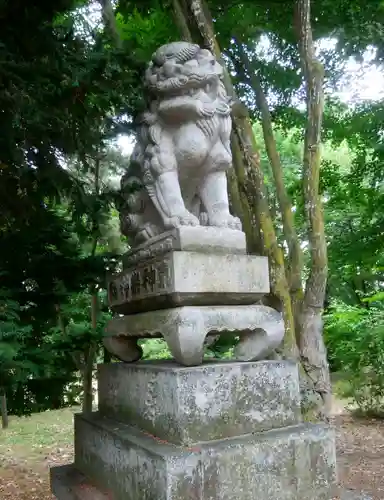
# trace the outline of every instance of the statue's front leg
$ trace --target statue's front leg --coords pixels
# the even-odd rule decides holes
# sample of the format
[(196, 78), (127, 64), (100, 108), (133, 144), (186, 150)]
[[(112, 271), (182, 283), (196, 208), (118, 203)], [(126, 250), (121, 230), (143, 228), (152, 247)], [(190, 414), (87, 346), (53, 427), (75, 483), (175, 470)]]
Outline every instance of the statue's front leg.
[(169, 170), (159, 174), (154, 181), (153, 185), (147, 187), (151, 198), (163, 221), (165, 228), (169, 229), (183, 225), (190, 225), (194, 226), (199, 225), (199, 220), (186, 209), (180, 187), (177, 170)]
[(226, 174), (224, 170), (220, 170), (207, 173), (202, 182), (200, 191), (200, 195), (208, 215), (208, 226), (225, 227), (233, 229), (240, 230), (242, 229), (240, 220), (230, 214), (229, 205)]

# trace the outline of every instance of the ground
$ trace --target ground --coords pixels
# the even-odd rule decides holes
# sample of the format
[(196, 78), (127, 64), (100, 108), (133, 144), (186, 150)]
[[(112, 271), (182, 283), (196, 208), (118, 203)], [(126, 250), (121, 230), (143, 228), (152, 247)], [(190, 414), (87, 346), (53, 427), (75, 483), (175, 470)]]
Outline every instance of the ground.
[(73, 413), (79, 409), (66, 409), (35, 414), (31, 417), (15, 418), (11, 417), (9, 429), (0, 431), (0, 500), (45, 500), (54, 498), (49, 491), (49, 467), (58, 464), (70, 463), (73, 458)]
[[(10, 418), (10, 429), (0, 432), (0, 500), (54, 500), (49, 491), (49, 467), (55, 465), (69, 463), (73, 460), (73, 413), (79, 409), (67, 409), (36, 414), (28, 418)], [(358, 419), (351, 416), (340, 401), (335, 401), (333, 412), (333, 421), (337, 434), (338, 463), (340, 481), (344, 487), (365, 492), (373, 496), (374, 500), (384, 500), (384, 424), (380, 421)]]

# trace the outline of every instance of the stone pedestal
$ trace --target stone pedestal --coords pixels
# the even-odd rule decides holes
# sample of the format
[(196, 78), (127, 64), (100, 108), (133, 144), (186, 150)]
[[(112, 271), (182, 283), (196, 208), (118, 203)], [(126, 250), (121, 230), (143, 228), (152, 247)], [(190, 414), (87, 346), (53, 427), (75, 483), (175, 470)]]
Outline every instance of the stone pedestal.
[(104, 345), (109, 352), (122, 361), (131, 362), (139, 360), (142, 354), (141, 348), (137, 343), (139, 339), (154, 337), (164, 338), (174, 359), (179, 363), (186, 366), (200, 365), (203, 361), (204, 345), (207, 336), (224, 335), (228, 333), (239, 335), (239, 341), (234, 352), (234, 359), (246, 361), (263, 360), (282, 343), (284, 332), (284, 325), (281, 313), (260, 303), (260, 299), (270, 290), (268, 261), (266, 257), (246, 255), (245, 236), (241, 231), (214, 228), (194, 227), (180, 227), (157, 237), (127, 253), (124, 258), (123, 271), (109, 280), (108, 293), (110, 307), (116, 314), (107, 326), (104, 337)]
[(299, 388), (297, 367), (289, 362), (208, 363), (198, 367), (183, 367), (172, 363), (144, 362), (133, 365), (114, 363), (99, 367), (99, 411), (89, 416), (75, 415), (75, 465), (52, 469), (52, 490), (59, 500), (91, 499), (138, 500), (331, 500), (331, 490), (335, 480), (335, 449), (333, 432), (326, 426), (305, 424), (301, 421)]
[[(261, 299), (270, 291), (268, 259), (264, 257), (246, 255), (246, 236), (241, 230), (240, 220), (230, 214), (226, 174), (231, 165), (231, 99), (226, 95), (222, 68), (209, 51), (189, 42), (174, 42), (158, 48), (147, 68), (145, 78), (149, 107), (139, 122), (138, 141), (121, 184), (120, 220), (122, 232), (133, 246), (123, 258), (123, 271), (110, 279), (108, 286), (109, 304), (115, 315), (107, 326), (103, 342), (110, 354), (127, 363), (139, 361), (142, 354), (138, 339), (152, 337), (164, 338), (175, 361), (166, 363), (112, 364), (99, 368), (99, 412), (87, 416), (77, 415), (75, 421), (75, 465), (52, 470), (52, 489), (59, 500), (330, 500), (335, 474), (335, 450), (332, 432), (327, 427), (304, 424), (301, 420), (297, 367), (289, 363), (263, 361), (280, 345), (284, 335), (284, 323), (281, 313), (262, 304)], [(238, 336), (233, 362), (202, 365), (205, 337), (229, 334)]]

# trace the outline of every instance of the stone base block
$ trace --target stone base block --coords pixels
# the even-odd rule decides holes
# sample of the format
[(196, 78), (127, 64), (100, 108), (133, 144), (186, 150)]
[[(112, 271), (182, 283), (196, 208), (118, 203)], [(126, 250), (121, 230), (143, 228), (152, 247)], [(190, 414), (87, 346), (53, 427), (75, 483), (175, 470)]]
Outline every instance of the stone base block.
[(129, 426), (108, 419), (97, 414), (87, 417), (78, 414), (75, 419), (75, 467), (101, 489), (108, 492), (112, 500), (252, 500), (330, 500), (335, 479), (335, 452), (333, 432), (327, 427), (316, 425), (305, 425), (293, 426), (280, 431), (273, 431), (196, 445), (191, 448), (176, 446), (143, 433)]
[(250, 361), (264, 359), (275, 349), (280, 345), (284, 335), (284, 322), (280, 313), (269, 307), (261, 305), (250, 305), (246, 306), (188, 306), (147, 312), (126, 316), (113, 318), (108, 324), (105, 332), (104, 343), (107, 350), (120, 359), (127, 362), (137, 361), (141, 356), (141, 351), (137, 346), (136, 339), (152, 337), (164, 337), (174, 358), (181, 364), (187, 366), (199, 365), (203, 362), (204, 344), (207, 335), (225, 334), (229, 332), (237, 335), (241, 338), (235, 349), (235, 359)]
[(297, 365), (288, 361), (236, 362), (208, 363), (198, 367), (186, 368), (171, 362), (149, 362), (135, 364), (115, 363), (100, 365), (98, 370), (99, 410), (100, 414), (115, 420), (128, 423), (159, 438), (178, 444), (190, 445), (199, 442), (227, 438), (299, 424), (301, 420), (299, 379)]
[(120, 314), (132, 314), (140, 312), (184, 306), (203, 305), (240, 305), (253, 304), (270, 290), (268, 261), (266, 257), (237, 254), (209, 253), (186, 251), (172, 251), (162, 255), (133, 265), (111, 279), (108, 286), (109, 302), (112, 310)]

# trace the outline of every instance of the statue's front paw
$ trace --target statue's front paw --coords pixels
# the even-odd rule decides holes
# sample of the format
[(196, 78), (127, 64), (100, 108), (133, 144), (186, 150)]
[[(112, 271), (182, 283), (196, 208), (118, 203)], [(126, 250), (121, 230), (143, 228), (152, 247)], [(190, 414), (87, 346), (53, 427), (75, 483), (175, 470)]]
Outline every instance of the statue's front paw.
[(209, 225), (212, 226), (225, 228), (229, 228), (235, 230), (242, 230), (242, 227), (240, 219), (229, 214), (216, 214), (212, 216), (211, 216), (209, 221)]
[(180, 214), (174, 216), (169, 218), (166, 224), (168, 228), (172, 228), (182, 226), (196, 226), (200, 225), (199, 219), (189, 212), (185, 211), (184, 213)]
[(228, 227), (229, 227), (232, 229), (241, 231), (242, 229), (242, 224), (240, 219), (236, 217), (232, 216), (231, 215), (231, 220)]

